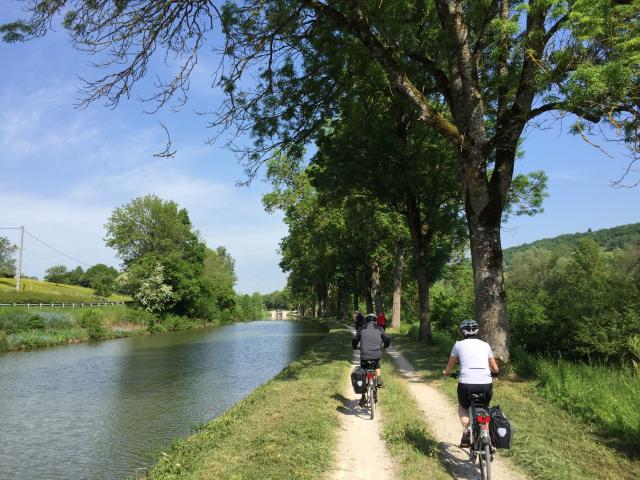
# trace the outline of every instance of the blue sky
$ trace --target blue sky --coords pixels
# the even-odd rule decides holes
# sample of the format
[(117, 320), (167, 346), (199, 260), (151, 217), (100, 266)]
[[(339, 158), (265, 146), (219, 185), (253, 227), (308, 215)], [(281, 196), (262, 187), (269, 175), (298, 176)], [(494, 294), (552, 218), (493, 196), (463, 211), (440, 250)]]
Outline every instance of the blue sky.
[[(207, 119), (195, 114), (194, 110), (214, 110), (222, 96), (210, 86), (214, 57), (201, 59), (194, 73), (189, 103), (179, 114), (166, 109), (153, 116), (143, 112), (146, 106), (134, 100), (122, 102), (117, 109), (105, 108), (98, 102), (83, 110), (74, 109), (81, 83), (77, 76), (96, 77), (89, 65), (92, 58), (73, 49), (61, 27), (56, 33), (32, 42), (13, 46), (0, 43), (0, 172), (0, 227), (23, 225), (34, 234), (68, 254), (91, 264), (102, 262), (118, 266), (113, 251), (103, 246), (104, 224), (112, 209), (139, 195), (154, 193), (188, 209), (193, 223), (210, 246), (225, 245), (236, 260), (239, 292), (270, 291), (281, 288), (286, 280), (278, 266), (278, 241), (287, 233), (280, 214), (269, 215), (262, 209), (261, 198), (269, 187), (258, 179), (249, 187), (235, 187), (236, 181), (245, 178), (234, 154), (221, 147), (204, 144), (213, 133), (206, 128)], [(549, 177), (549, 197), (545, 203), (545, 212), (539, 216), (513, 219), (502, 234), (505, 247), (561, 234), (615, 226), (640, 221), (640, 189), (613, 189), (609, 183), (622, 173), (627, 160), (617, 151), (613, 160), (567, 132), (570, 123), (555, 122), (550, 130), (529, 130), (524, 144), (525, 158), (518, 163), (518, 171), (545, 170)], [(72, 268), (77, 265), (27, 238), (25, 245), (24, 273), (41, 277), (47, 267), (60, 263)], [(178, 154), (173, 159), (160, 159), (152, 156), (164, 148), (165, 134), (156, 121), (160, 120), (169, 128)], [(19, 2), (4, 2), (0, 23), (19, 17)], [(16, 242), (16, 232), (0, 231)], [(144, 95), (149, 83), (137, 91)]]

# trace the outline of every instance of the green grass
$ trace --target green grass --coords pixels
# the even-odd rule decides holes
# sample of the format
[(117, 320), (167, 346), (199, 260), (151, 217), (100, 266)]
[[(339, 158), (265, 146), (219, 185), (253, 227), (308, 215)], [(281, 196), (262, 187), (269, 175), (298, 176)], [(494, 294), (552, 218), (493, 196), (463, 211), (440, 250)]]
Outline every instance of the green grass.
[[(509, 457), (534, 478), (548, 480), (608, 479), (637, 479), (640, 475), (640, 462), (611, 446), (600, 428), (575, 417), (559, 406), (544, 398), (535, 381), (512, 378), (500, 378), (494, 386), (493, 404), (499, 404), (517, 428), (513, 449), (500, 451), (499, 455)], [(445, 392), (452, 400), (456, 399), (456, 381), (442, 379), (441, 372), (446, 363), (452, 345), (451, 341), (437, 339), (435, 346), (429, 347), (400, 335), (394, 335), (393, 342), (420, 371), (425, 380)]]
[[(21, 279), (21, 292), (15, 292), (15, 279), (11, 278), (0, 278), (0, 303), (10, 303), (17, 302), (26, 303), (49, 303), (74, 302), (78, 303), (82, 302), (97, 301), (98, 299), (93, 289), (84, 287), (53, 283), (42, 281), (27, 279)], [(115, 294), (105, 298), (109, 301), (129, 301), (132, 299), (128, 296)]]
[(640, 459), (638, 448), (640, 442), (640, 371), (629, 368), (613, 368), (601, 365), (585, 365), (566, 361), (536, 360), (536, 374), (539, 384), (538, 389), (543, 396), (575, 416), (594, 424), (602, 435), (606, 437), (606, 442), (624, 451), (630, 456)]
[(391, 362), (383, 360), (383, 367), (385, 386), (380, 392), (380, 398), (379, 407), (383, 414), (383, 436), (391, 453), (399, 467), (398, 478), (409, 480), (419, 478), (429, 478), (435, 480), (452, 478), (438, 460), (439, 449), (438, 444), (429, 431), (423, 415), (414, 399), (400, 378), (394, 366)]
[(351, 337), (349, 331), (340, 328), (331, 330), (326, 337), (299, 360), (294, 362), (280, 374), (259, 388), (220, 417), (203, 426), (197, 433), (176, 443), (168, 452), (162, 454), (159, 462), (150, 472), (147, 478), (158, 480), (181, 479), (309, 479), (318, 478), (332, 466), (339, 422), (337, 411), (349, 366)]

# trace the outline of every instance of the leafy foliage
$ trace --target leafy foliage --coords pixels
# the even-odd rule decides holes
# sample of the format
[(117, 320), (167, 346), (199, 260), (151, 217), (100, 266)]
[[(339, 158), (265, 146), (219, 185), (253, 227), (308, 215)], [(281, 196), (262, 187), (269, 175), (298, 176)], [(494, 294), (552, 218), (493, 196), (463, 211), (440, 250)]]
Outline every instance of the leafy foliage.
[(12, 277), (15, 275), (16, 267), (16, 262), (14, 256), (18, 246), (12, 245), (8, 238), (0, 236), (0, 277)]

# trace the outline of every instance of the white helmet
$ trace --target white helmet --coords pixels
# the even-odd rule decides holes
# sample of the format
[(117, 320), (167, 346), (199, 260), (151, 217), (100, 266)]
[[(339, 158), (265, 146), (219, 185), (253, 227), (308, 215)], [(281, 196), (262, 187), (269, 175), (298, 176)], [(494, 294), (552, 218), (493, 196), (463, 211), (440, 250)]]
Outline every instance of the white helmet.
[(479, 330), (479, 324), (474, 320), (468, 320), (461, 321), (460, 328), (459, 326), (461, 332), (465, 337), (470, 336), (474, 336), (478, 334)]

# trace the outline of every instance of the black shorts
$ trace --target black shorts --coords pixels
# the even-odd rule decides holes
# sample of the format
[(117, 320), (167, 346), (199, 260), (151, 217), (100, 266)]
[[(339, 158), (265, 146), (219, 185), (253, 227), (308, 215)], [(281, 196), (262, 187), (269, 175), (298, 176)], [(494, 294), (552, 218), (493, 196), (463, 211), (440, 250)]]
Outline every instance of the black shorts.
[[(380, 367), (380, 359), (373, 359), (371, 360), (361, 360), (361, 364), (360, 364), (362, 368), (372, 368), (379, 369)], [(375, 367), (372, 366), (372, 364), (375, 364)]]
[(469, 396), (470, 393), (485, 393), (486, 405), (488, 406), (492, 397), (492, 384), (469, 384), (459, 383), (457, 389), (458, 403), (464, 408), (468, 409), (470, 405), (470, 401)]

